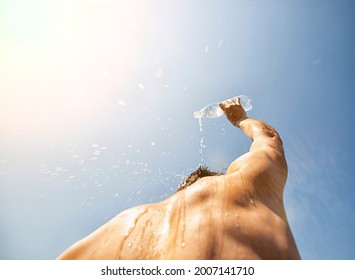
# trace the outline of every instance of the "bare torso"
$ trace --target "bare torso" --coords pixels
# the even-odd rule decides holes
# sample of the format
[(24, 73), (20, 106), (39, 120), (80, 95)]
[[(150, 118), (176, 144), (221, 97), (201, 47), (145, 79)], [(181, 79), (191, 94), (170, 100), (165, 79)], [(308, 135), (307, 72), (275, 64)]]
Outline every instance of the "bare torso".
[[(268, 178), (263, 178), (263, 166), (259, 166), (260, 174), (256, 174), (252, 169), (254, 175), (251, 180), (247, 170), (238, 168), (245, 165), (244, 161), (250, 160), (248, 153), (232, 164), (227, 175), (206, 177), (199, 180), (185, 190), (177, 192), (169, 198), (159, 203), (140, 206), (124, 211), (88, 237), (73, 246), (62, 258), (107, 259), (298, 259), (299, 255), (287, 221), (282, 201), (282, 191), (279, 198), (271, 197), (279, 195), (268, 190), (270, 183)], [(255, 169), (255, 165), (249, 168)]]

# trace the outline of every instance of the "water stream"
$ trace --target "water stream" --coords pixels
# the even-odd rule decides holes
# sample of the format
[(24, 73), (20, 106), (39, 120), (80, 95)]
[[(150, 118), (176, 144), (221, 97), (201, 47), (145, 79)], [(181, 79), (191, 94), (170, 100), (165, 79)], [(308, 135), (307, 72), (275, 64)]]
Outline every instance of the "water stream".
[(199, 118), (199, 127), (201, 135), (200, 143), (200, 147), (199, 151), (201, 155), (201, 163), (205, 162), (204, 161), (203, 156), (203, 149), (206, 148), (206, 145), (204, 145), (204, 137), (202, 123), (202, 118)]

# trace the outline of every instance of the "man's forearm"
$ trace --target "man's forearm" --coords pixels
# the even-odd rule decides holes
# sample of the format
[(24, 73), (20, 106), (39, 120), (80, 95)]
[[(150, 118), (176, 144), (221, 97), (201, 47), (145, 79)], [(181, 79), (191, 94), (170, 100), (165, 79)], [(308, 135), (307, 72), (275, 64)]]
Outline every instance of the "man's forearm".
[(264, 122), (254, 119), (248, 118), (245, 111), (240, 104), (240, 100), (238, 99), (237, 103), (232, 100), (227, 100), (223, 102), (219, 106), (224, 112), (228, 120), (235, 126), (241, 128), (244, 132), (253, 142), (250, 150), (257, 149), (262, 149), (268, 147), (277, 148), (277, 150), (282, 151), (282, 142), (276, 130), (272, 127)]
[(282, 141), (277, 131), (271, 126), (264, 122), (254, 119), (250, 118), (246, 118), (239, 122), (239, 126), (242, 131), (253, 141), (254, 148), (261, 148), (265, 146), (282, 146)]

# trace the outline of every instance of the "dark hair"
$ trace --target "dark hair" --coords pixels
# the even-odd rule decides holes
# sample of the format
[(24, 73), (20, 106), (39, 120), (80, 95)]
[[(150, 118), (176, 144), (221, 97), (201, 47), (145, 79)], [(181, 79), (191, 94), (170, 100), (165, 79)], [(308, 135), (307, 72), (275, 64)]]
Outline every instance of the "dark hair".
[(216, 176), (223, 175), (223, 172), (215, 172), (211, 171), (208, 167), (200, 165), (198, 168), (182, 180), (178, 187), (177, 192), (186, 188), (194, 183), (198, 180), (204, 177), (211, 176)]

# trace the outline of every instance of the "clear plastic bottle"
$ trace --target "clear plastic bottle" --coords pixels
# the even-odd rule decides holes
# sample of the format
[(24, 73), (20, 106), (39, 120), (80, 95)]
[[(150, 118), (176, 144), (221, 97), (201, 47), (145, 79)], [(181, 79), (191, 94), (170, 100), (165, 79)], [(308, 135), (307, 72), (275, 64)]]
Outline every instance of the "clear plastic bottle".
[[(217, 103), (208, 105), (203, 108), (199, 111), (194, 112), (194, 117), (197, 118), (213, 118), (218, 117), (224, 114), (223, 110), (219, 107), (219, 103), (222, 103), (220, 102)], [(243, 95), (240, 95), (231, 99), (235, 101), (236, 103), (237, 101), (238, 96), (240, 99), (240, 103), (244, 110), (248, 111), (252, 109), (251, 101), (252, 99), (247, 96)]]

